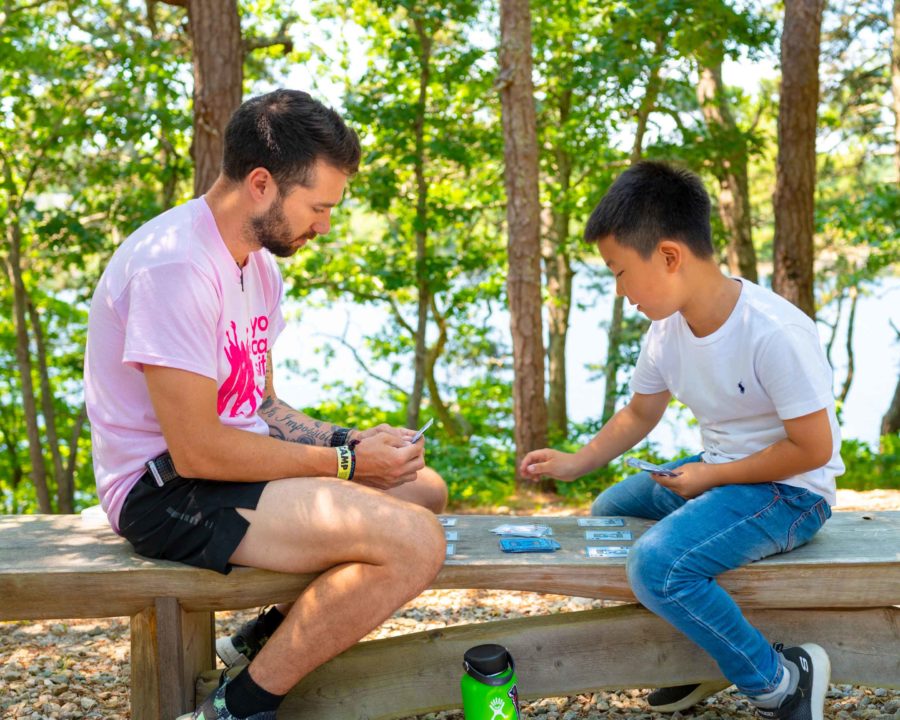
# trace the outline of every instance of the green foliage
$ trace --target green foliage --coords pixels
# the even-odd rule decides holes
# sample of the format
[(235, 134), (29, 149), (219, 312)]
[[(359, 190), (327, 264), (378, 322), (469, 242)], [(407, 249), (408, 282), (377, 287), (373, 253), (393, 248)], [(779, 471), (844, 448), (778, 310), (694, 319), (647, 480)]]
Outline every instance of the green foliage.
[(845, 474), (837, 478), (837, 487), (859, 491), (879, 489), (900, 490), (900, 435), (890, 435), (881, 437), (881, 449), (873, 448), (866, 443), (852, 439), (845, 439), (842, 443), (841, 455), (846, 467)]
[[(422, 310), (434, 388), (425, 390), (423, 416), (443, 414), (449, 424), (428, 434), (428, 461), (449, 481), (454, 505), (483, 506), (503, 503), (514, 491), (511, 361), (505, 321), (506, 244), (500, 109), (497, 84), (498, 4), (467, 0), (357, 0), (304, 4), (241, 0), (242, 32), (248, 47), (262, 47), (246, 57), (244, 90), (279, 84), (296, 65), (310, 68), (311, 81), (343, 85), (343, 112), (362, 137), (365, 158), (333, 231), (290, 265), (291, 296), (310, 302), (347, 301), (381, 307), (389, 319), (366, 331), (359, 358), (386, 375), (382, 402), (362, 383), (339, 383), (325, 389), (335, 399), (309, 409), (312, 414), (362, 428), (383, 422), (405, 426), (411, 388), (406, 385), (421, 332), (416, 317)], [(42, 455), (50, 468), (55, 454), (47, 432), (55, 428), (57, 457), (75, 464), (75, 509), (95, 501), (87, 425), (78, 426), (83, 394), (81, 375), (88, 299), (113, 248), (136, 227), (190, 194), (191, 68), (185, 9), (164, 3), (116, 2), (112, 0), (7, 1), (0, 10), (0, 346), (0, 512), (33, 511), (37, 505), (22, 400), (22, 379), (14, 322), (13, 276), (19, 274), (33, 313), (26, 352), (32, 361)], [(733, 132), (706, 125), (696, 98), (697, 69), (729, 59), (750, 62), (776, 53), (776, 7), (719, 0), (594, 3), (587, 0), (532, 0), (532, 14), (544, 235), (555, 242), (544, 254), (569, 253), (577, 273), (595, 272), (592, 294), (609, 296), (612, 284), (608, 273), (594, 270), (580, 236), (587, 214), (631, 158), (637, 117), (646, 98), (653, 99), (642, 149), (646, 156), (676, 159), (704, 175), (714, 196), (719, 165), (745, 153), (749, 159), (755, 242), (761, 261), (771, 258), (777, 80), (765, 80), (757, 97), (726, 87), (725, 98), (738, 125)], [(827, 7), (823, 40), (816, 219), (818, 251), (817, 297), (822, 310), (875, 286), (900, 263), (900, 194), (893, 176), (890, 95), (890, 1), (864, 0), (851, 6)], [(885, 437), (880, 450), (846, 439), (844, 488), (897, 487), (898, 438)], [(619, 462), (558, 489), (565, 501), (583, 505), (629, 472)], [(628, 313), (616, 390), (622, 396), (647, 323)], [(575, 450), (597, 431), (597, 423), (577, 424), (561, 448)], [(321, 39), (330, 35), (344, 46), (336, 58)], [(42, 378), (37, 333), (43, 338), (47, 370)], [(636, 452), (660, 460), (649, 444)], [(307, 23), (302, 34), (289, 29), (301, 20)]]
[[(418, 317), (424, 313), (432, 376), (459, 376), (459, 381), (441, 384), (439, 397), (429, 390), (432, 407), (442, 409), (450, 434), (466, 436), (473, 421), (454, 395), (470, 382), (479, 358), (505, 356), (504, 343), (490, 323), (491, 304), (503, 300), (505, 248), (498, 229), (502, 211), (502, 171), (499, 164), (499, 137), (489, 71), (485, 67), (485, 51), (472, 44), (470, 37), (478, 26), (478, 4), (461, 0), (430, 3), (356, 1), (347, 9), (320, 7), (320, 16), (346, 12), (362, 31), (369, 64), (360, 79), (348, 85), (344, 101), (348, 120), (360, 132), (364, 154), (361, 171), (352, 181), (349, 220), (337, 219), (335, 232), (319, 241), (320, 252), (303, 254), (291, 271), (294, 297), (306, 297), (315, 289), (329, 297), (379, 306), (390, 314), (386, 325), (367, 334), (368, 361), (389, 366), (392, 375), (409, 366), (418, 341), (424, 343)], [(360, 223), (368, 224), (369, 232), (357, 231)], [(395, 387), (408, 397), (413, 389)]]
[[(94, 500), (94, 482), (88, 449), (89, 426), (78, 419), (82, 411), (82, 364), (88, 299), (114, 243), (177, 199), (179, 181), (188, 174), (186, 129), (190, 125), (179, 69), (178, 43), (149, 31), (141, 14), (116, 2), (46, 2), (9, 12), (0, 24), (0, 71), (4, 77), (3, 120), (0, 124), (0, 224), (4, 241), (1, 251), (8, 281), (21, 274), (25, 300), (34, 310), (25, 353), (30, 354), (40, 416), (41, 448), (48, 470), (56, 452), (64, 464), (75, 463), (75, 508)], [(21, 367), (13, 325), (12, 282), (0, 285), (0, 440), (0, 488), (6, 509), (34, 509), (34, 486), (22, 480), (32, 475), (22, 401)], [(46, 350), (46, 375), (41, 370), (41, 353)], [(52, 494), (59, 479), (53, 471), (50, 480)], [(54, 444), (47, 432), (54, 428), (59, 438)]]

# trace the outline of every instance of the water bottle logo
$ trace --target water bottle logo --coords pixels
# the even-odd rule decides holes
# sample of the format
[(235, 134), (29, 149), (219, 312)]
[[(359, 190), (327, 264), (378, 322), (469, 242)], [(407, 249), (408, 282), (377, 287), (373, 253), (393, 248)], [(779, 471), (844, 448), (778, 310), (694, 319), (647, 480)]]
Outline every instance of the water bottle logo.
[(516, 717), (519, 718), (519, 703), (517, 685), (513, 685), (507, 693), (511, 700), (512, 700), (513, 706), (516, 712)]
[(503, 716), (505, 704), (504, 700), (501, 698), (495, 698), (491, 701), (489, 706), (493, 714), (491, 720), (495, 720), (499, 718), (503, 720)]

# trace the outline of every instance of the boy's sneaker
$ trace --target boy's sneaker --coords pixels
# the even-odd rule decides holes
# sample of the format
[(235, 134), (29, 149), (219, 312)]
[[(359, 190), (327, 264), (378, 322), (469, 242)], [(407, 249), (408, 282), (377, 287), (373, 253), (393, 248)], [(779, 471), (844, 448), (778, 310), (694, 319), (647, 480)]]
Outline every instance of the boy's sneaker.
[(217, 639), (215, 649), (218, 656), (227, 667), (249, 664), (255, 657), (266, 643), (270, 636), (266, 629), (266, 623), (264, 617), (270, 610), (263, 609), (256, 618), (245, 622), (234, 635)]
[(219, 686), (194, 712), (179, 716), (176, 720), (276, 720), (276, 713), (271, 711), (257, 713), (242, 719), (238, 719), (228, 711), (225, 701), (226, 687), (232, 678), (228, 677), (223, 673), (221, 677)]
[(794, 668), (789, 668), (789, 663), (794, 666), (798, 675), (796, 688), (782, 700), (779, 706), (773, 709), (756, 707), (759, 717), (775, 720), (824, 720), (824, 701), (830, 677), (830, 662), (827, 654), (823, 648), (815, 644), (805, 644), (798, 647), (784, 648), (780, 643), (773, 646), (793, 676)]
[(731, 683), (725, 679), (703, 683), (683, 685), (656, 689), (647, 696), (646, 700), (651, 710), (655, 712), (668, 713), (680, 712), (694, 706), (704, 699), (728, 687)]

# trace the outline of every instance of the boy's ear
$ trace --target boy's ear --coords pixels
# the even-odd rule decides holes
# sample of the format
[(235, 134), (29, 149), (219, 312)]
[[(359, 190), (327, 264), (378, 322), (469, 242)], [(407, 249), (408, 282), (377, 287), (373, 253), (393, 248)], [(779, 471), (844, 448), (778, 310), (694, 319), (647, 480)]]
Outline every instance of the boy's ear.
[(659, 242), (657, 248), (657, 252), (661, 254), (667, 271), (674, 272), (680, 268), (683, 261), (684, 252), (684, 248), (680, 243), (670, 240), (664, 239)]

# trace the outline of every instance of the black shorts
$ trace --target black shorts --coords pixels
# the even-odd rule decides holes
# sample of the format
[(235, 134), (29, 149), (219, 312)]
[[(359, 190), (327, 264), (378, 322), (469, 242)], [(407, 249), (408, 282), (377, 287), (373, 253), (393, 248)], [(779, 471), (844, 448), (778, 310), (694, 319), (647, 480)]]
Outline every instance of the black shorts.
[(176, 478), (159, 487), (148, 470), (138, 481), (127, 497), (120, 516), (119, 531), (133, 546), (138, 553), (150, 558), (171, 560), (228, 574), (233, 567), (228, 561), (245, 535), (249, 523), (234, 508), (255, 509), (267, 482), (231, 482)]

